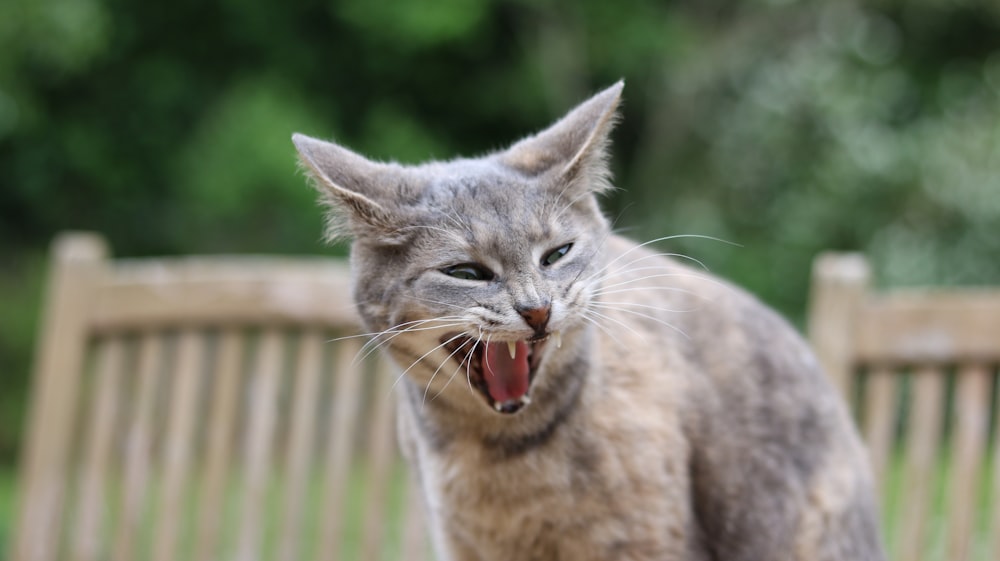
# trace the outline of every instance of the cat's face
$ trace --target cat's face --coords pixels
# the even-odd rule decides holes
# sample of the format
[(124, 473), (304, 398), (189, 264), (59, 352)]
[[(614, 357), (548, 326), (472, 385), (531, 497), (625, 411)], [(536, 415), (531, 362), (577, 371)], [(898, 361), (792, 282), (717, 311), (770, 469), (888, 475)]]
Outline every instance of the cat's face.
[(530, 387), (547, 354), (561, 347), (564, 332), (571, 336), (583, 320), (596, 266), (595, 256), (607, 236), (607, 227), (590, 194), (575, 202), (560, 193), (559, 185), (482, 169), (470, 175), (468, 164), (460, 164), (445, 176), (441, 169), (424, 189), (425, 196), (407, 224), (409, 235), (405, 242), (390, 246), (360, 242), (353, 246), (358, 307), (372, 330), (410, 330), (391, 339), (403, 368), (423, 357), (435, 379), (432, 383), (425, 369), (415, 367), (409, 371), (435, 396), (444, 384), (457, 378), (456, 386), (470, 385), (479, 391), (484, 403), (499, 412), (517, 412), (530, 398)]
[(469, 400), (468, 386), (481, 404), (501, 414), (516, 413), (530, 402), (536, 378), (544, 377), (545, 367), (581, 330), (599, 266), (596, 257), (610, 232), (595, 200), (595, 193), (607, 188), (604, 145), (621, 88), (619, 84), (586, 102), (549, 129), (502, 152), (480, 158), (408, 167), (370, 162), (335, 145), (296, 136), (296, 144), (336, 210), (346, 214), (348, 228), (353, 235), (352, 260), (357, 306), (370, 330), (379, 334), (374, 343), (386, 345), (409, 376), (426, 389), (428, 399), (446, 396)]

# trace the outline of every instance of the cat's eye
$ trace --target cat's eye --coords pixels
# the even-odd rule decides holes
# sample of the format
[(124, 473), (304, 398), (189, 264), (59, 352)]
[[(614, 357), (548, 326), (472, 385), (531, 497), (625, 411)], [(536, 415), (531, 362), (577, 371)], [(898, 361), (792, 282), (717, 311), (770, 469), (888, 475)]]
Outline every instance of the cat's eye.
[(442, 270), (443, 273), (454, 278), (465, 280), (480, 281), (488, 281), (494, 278), (493, 273), (484, 267), (480, 265), (472, 263), (466, 263), (448, 267)]
[(566, 255), (574, 244), (570, 243), (553, 250), (543, 257), (541, 263), (544, 266), (550, 266)]

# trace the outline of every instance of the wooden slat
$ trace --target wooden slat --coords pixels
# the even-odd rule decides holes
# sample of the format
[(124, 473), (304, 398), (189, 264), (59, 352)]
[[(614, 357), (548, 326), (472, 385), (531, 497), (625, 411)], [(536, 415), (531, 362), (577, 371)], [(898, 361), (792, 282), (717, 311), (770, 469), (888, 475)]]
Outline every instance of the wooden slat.
[(93, 301), (93, 292), (105, 278), (107, 248), (98, 236), (83, 234), (70, 234), (59, 237), (54, 244), (53, 257), (36, 352), (26, 446), (20, 471), (20, 496), (11, 556), (13, 561), (50, 561), (55, 554), (60, 532), (66, 482), (66, 471), (76, 412), (80, 376), (86, 344), (85, 326)]
[(148, 492), (148, 487), (151, 477), (150, 471), (153, 436), (152, 422), (155, 403), (155, 391), (162, 363), (162, 337), (155, 333), (146, 333), (138, 343), (138, 353), (134, 400), (127, 418), (127, 431), (125, 447), (123, 496), (118, 527), (114, 540), (112, 559), (116, 561), (128, 561), (136, 558), (136, 537), (142, 526), (143, 508)]
[(964, 366), (958, 373), (953, 410), (956, 417), (955, 445), (952, 451), (950, 473), (948, 523), (948, 561), (964, 561), (971, 558), (974, 529), (974, 515), (977, 505), (979, 477), (986, 447), (989, 416), (989, 372), (984, 365), (975, 364)]
[(119, 402), (119, 392), (122, 382), (123, 341), (117, 337), (98, 343), (97, 351), (95, 380), (82, 451), (82, 461), (81, 478), (69, 557), (76, 561), (95, 561), (104, 557), (102, 549), (105, 545), (107, 514), (107, 479), (110, 466), (115, 424)]
[(870, 282), (870, 271), (864, 258), (857, 254), (825, 253), (814, 262), (808, 330), (809, 336), (824, 370), (846, 399), (850, 399), (852, 392), (855, 344), (853, 329), (866, 291)]
[(929, 506), (933, 496), (934, 474), (939, 446), (945, 385), (944, 373), (934, 367), (922, 367), (912, 374), (913, 389), (908, 438), (903, 490), (903, 506), (901, 520), (901, 531), (897, 533), (897, 539), (901, 546), (899, 561), (919, 561), (924, 558), (927, 543), (925, 531), (930, 510)]
[(871, 460), (878, 490), (884, 493), (885, 488), (885, 473), (892, 456), (897, 406), (898, 384), (899, 375), (887, 367), (876, 367), (869, 373), (866, 390), (863, 415), (864, 423), (863, 432)]
[(266, 508), (266, 492), (271, 469), (271, 457), (277, 413), (277, 403), (279, 382), (282, 371), (283, 334), (277, 329), (269, 329), (262, 332), (256, 359), (248, 424), (246, 453), (244, 459), (246, 478), (241, 509), (242, 513), (238, 538), (236, 558), (242, 561), (255, 561), (261, 557), (263, 518)]
[(90, 327), (98, 331), (185, 325), (313, 325), (340, 328), (359, 324), (350, 298), (349, 277), (345, 264), (328, 260), (305, 261), (276, 258), (239, 258), (181, 258), (170, 261), (139, 261), (118, 265), (112, 282), (101, 288), (96, 299), (96, 307), (89, 316)]
[(867, 303), (853, 333), (858, 359), (864, 361), (895, 361), (912, 363), (935, 362), (995, 361), (1000, 347), (1000, 291), (965, 289), (961, 291), (898, 291), (891, 294), (874, 297)]
[(279, 542), (278, 561), (295, 561), (299, 559), (299, 546), (301, 539), (306, 494), (310, 480), (309, 474), (312, 461), (316, 421), (323, 342), (323, 333), (315, 329), (303, 333), (300, 343), (291, 409), (292, 418), (284, 477), (287, 483)]
[(381, 558), (381, 548), (385, 541), (385, 518), (395, 447), (393, 416), (395, 400), (392, 395), (393, 382), (399, 374), (386, 359), (381, 358), (377, 361), (376, 372), (376, 381), (368, 437), (367, 486), (366, 509), (362, 534), (362, 550), (361, 559), (376, 560)]
[(200, 561), (213, 561), (223, 558), (219, 549), (223, 524), (228, 477), (230, 473), (234, 430), (239, 407), (240, 355), (243, 348), (240, 330), (230, 329), (220, 333), (214, 372), (207, 430), (208, 437), (201, 491), (199, 495), (198, 520), (196, 530), (194, 559)]
[(334, 375), (336, 379), (334, 401), (328, 430), (329, 438), (326, 449), (324, 471), (327, 476), (321, 520), (322, 532), (319, 549), (321, 561), (333, 561), (341, 558), (341, 549), (347, 486), (353, 459), (353, 439), (357, 417), (361, 370), (355, 359), (361, 345), (354, 338), (336, 343), (335, 368)]
[(198, 381), (203, 359), (204, 335), (196, 331), (184, 331), (179, 334), (176, 359), (171, 378), (170, 408), (166, 435), (162, 493), (159, 502), (160, 508), (153, 543), (152, 557), (154, 561), (172, 561), (182, 558), (177, 552), (183, 513), (184, 498), (188, 490), (187, 485), (191, 469), (191, 452), (196, 415)]

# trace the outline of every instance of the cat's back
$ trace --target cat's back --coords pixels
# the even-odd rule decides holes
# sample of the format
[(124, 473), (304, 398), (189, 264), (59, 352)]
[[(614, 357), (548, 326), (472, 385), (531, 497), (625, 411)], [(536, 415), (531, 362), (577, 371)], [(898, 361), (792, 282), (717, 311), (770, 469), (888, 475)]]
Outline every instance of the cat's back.
[[(827, 380), (810, 348), (790, 324), (747, 292), (707, 272), (704, 268), (617, 236), (607, 242), (604, 270), (593, 306), (602, 316), (602, 370), (611, 372), (616, 385), (632, 388), (623, 400), (666, 407), (681, 424), (687, 451), (691, 490), (699, 524), (713, 539), (716, 554), (732, 560), (744, 559), (739, 552), (785, 551), (777, 560), (794, 551), (802, 558), (838, 559), (847, 553), (836, 548), (847, 545), (825, 541), (832, 524), (844, 533), (866, 535), (868, 542), (852, 559), (878, 558), (874, 500), (867, 462), (858, 435), (837, 392)], [(773, 529), (784, 527), (797, 536), (796, 543), (784, 543)]]

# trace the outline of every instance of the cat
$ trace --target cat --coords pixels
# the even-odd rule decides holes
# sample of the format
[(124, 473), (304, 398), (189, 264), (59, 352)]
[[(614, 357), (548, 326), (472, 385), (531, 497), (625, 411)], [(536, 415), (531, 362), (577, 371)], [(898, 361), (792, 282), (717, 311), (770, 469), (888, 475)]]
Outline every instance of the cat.
[(804, 341), (783, 319), (737, 287), (612, 233), (596, 197), (612, 188), (608, 164), (609, 141), (624, 83), (620, 82), (586, 100), (544, 131), (487, 156), (409, 166), (371, 161), (336, 144), (296, 134), (292, 137), (303, 164), (331, 211), (328, 236), (350, 236), (354, 300), (375, 346), (386, 349), (403, 371), (397, 389), (400, 446), (421, 488), (435, 548), (441, 561), (558, 560), (866, 561), (883, 559), (872, 479), (863, 448), (845, 408)]

